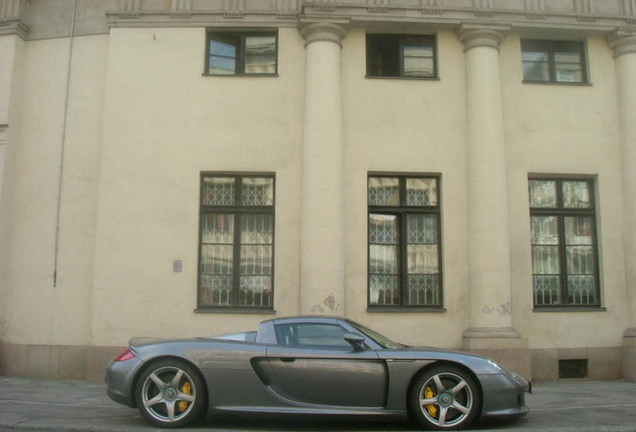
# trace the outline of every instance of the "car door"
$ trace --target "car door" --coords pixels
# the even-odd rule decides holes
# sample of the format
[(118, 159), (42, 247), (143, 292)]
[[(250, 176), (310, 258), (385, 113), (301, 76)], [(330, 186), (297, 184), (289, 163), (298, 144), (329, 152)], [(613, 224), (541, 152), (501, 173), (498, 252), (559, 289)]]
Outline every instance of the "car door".
[(348, 331), (336, 324), (326, 323), (289, 323), (276, 325), (277, 345), (270, 345), (267, 350), (268, 360), (275, 382), (272, 388), (285, 398), (297, 403), (311, 405), (349, 407), (384, 407), (386, 402), (388, 379), (386, 363), (378, 358), (376, 350), (356, 350), (343, 337)]

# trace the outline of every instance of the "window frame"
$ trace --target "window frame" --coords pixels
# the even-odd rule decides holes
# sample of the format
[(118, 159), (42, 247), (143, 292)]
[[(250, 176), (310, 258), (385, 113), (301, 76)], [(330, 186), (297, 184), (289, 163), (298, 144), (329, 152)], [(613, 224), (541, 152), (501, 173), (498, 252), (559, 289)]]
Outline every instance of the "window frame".
[[(277, 77), (279, 61), (278, 57), (279, 51), (279, 37), (278, 30), (260, 30), (236, 31), (213, 29), (209, 29), (206, 33), (204, 76), (221, 77)], [(247, 37), (258, 37), (273, 36), (275, 44), (275, 51), (274, 55), (275, 61), (275, 71), (271, 73), (249, 73), (245, 72), (245, 42)], [(220, 40), (233, 40), (238, 41), (235, 72), (231, 74), (218, 74), (210, 73), (210, 44), (216, 34)]]
[[(523, 83), (538, 84), (575, 85), (573, 86), (590, 85), (590, 78), (587, 51), (587, 40), (562, 40), (540, 39), (521, 39), (520, 43), (521, 49), (521, 63), (522, 67)], [(558, 81), (556, 73), (556, 68), (555, 53), (559, 48), (568, 47), (572, 48), (576, 47), (576, 51), (572, 50), (566, 52), (577, 52), (580, 56), (580, 64), (582, 77), (582, 81)], [(533, 47), (547, 51), (548, 55), (548, 68), (549, 80), (543, 80), (527, 79), (525, 73), (523, 55), (525, 51), (529, 51)]]
[[(366, 188), (367, 198), (367, 312), (417, 312), (421, 311), (440, 312), (445, 312), (444, 303), (443, 241), (442, 234), (443, 230), (442, 223), (441, 198), (442, 192), (441, 175), (437, 174), (370, 172), (367, 176), (367, 184)], [(407, 226), (407, 218), (411, 215), (437, 215), (437, 223), (438, 271), (437, 275), (439, 280), (437, 305), (424, 305), (420, 304), (410, 305), (406, 300), (408, 296), (408, 284), (404, 281), (408, 280), (408, 230), (403, 228)], [(370, 240), (371, 226), (369, 222), (371, 214), (390, 215), (396, 215), (399, 224), (398, 265), (398, 280), (400, 301), (398, 305), (376, 304), (371, 303), (371, 244)], [(396, 206), (372, 206), (369, 201), (369, 183), (371, 178), (398, 178), (400, 204)], [(407, 190), (406, 185), (407, 179), (435, 179), (437, 188), (436, 195), (437, 204), (433, 206), (410, 206), (406, 205)]]
[[(533, 311), (567, 311), (580, 310), (584, 311), (603, 310), (602, 303), (601, 274), (599, 250), (598, 223), (596, 188), (596, 179), (591, 177), (571, 176), (530, 176), (528, 179), (529, 209), (530, 223), (533, 216), (543, 216), (556, 217), (558, 230), (558, 245), (560, 297), (561, 301), (555, 304), (536, 304), (535, 281), (535, 276), (543, 273), (534, 273), (534, 262), (532, 256), (532, 249), (534, 245), (532, 241), (532, 226), (530, 226), (531, 263)], [(592, 243), (596, 302), (592, 304), (567, 304), (568, 288), (567, 284), (568, 278), (567, 247), (565, 221), (566, 217), (578, 217), (590, 217), (593, 225), (591, 235)], [(563, 182), (585, 182), (588, 186), (590, 204), (589, 208), (568, 208), (563, 205)], [(556, 192), (556, 207), (532, 207), (530, 200), (530, 181), (548, 181), (555, 182)]]
[[(243, 313), (274, 313), (275, 277), (275, 241), (276, 235), (275, 231), (276, 175), (272, 172), (206, 172), (200, 172), (198, 247), (197, 276), (197, 307), (195, 312), (220, 312)], [(241, 244), (241, 217), (245, 215), (260, 215), (270, 215), (272, 220), (271, 267), (271, 296), (270, 305), (258, 306), (240, 305), (238, 301), (240, 290)], [(204, 216), (211, 214), (231, 214), (234, 218), (233, 240), (232, 247), (233, 266), (232, 273), (233, 278), (232, 287), (232, 305), (216, 305), (202, 304), (202, 289), (201, 278), (202, 274), (203, 238), (202, 234)], [(272, 205), (260, 206), (245, 206), (241, 204), (241, 187), (245, 178), (266, 178), (272, 180)], [(230, 177), (235, 179), (234, 190), (234, 205), (204, 205), (204, 186), (205, 178), (221, 178)]]
[[(391, 33), (366, 33), (365, 38), (365, 77), (372, 79), (396, 79), (419, 80), (439, 80), (438, 51), (438, 39), (436, 34)], [(399, 64), (397, 65), (398, 75), (385, 75), (373, 74), (370, 67), (370, 52), (371, 50), (370, 39), (379, 38), (384, 37), (397, 39), (396, 47), (398, 51), (397, 56)], [(433, 73), (431, 76), (421, 75), (405, 75), (404, 46), (409, 46), (406, 42), (410, 39), (415, 39), (421, 42), (430, 42), (421, 46), (431, 47), (433, 54)]]

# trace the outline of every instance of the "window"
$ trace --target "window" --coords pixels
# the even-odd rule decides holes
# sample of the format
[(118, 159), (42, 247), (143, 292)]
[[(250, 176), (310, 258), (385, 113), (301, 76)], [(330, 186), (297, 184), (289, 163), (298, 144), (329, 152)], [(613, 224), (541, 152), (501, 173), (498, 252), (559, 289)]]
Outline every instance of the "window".
[(258, 174), (251, 175), (209, 174), (203, 173), (201, 179), (200, 253), (198, 301), (199, 308), (259, 308), (272, 309), (273, 303), (274, 211), (274, 176)]
[(441, 245), (439, 179), (431, 176), (409, 176), (373, 175), (368, 178), (368, 260), (369, 293), (368, 302), (370, 308), (429, 307), (441, 307), (442, 303)]
[(367, 77), (400, 77), (437, 78), (436, 57), (436, 44), (434, 36), (426, 35), (373, 34), (366, 34)]
[(569, 41), (527, 40), (521, 40), (524, 82), (555, 83), (588, 83), (585, 55), (585, 46), (583, 42)]
[(273, 32), (254, 33), (224, 32), (210, 32), (208, 36), (208, 58), (206, 66), (206, 74), (213, 75), (275, 75), (277, 71), (277, 34)]
[(529, 187), (534, 303), (535, 307), (571, 306), (576, 307), (600, 307), (597, 238), (596, 234), (594, 192), (592, 180), (570, 179), (545, 179), (537, 178), (529, 180)]
[(338, 325), (332, 324), (281, 324), (275, 326), (278, 345), (289, 347), (324, 349), (351, 350), (352, 346), (343, 338), (347, 331)]

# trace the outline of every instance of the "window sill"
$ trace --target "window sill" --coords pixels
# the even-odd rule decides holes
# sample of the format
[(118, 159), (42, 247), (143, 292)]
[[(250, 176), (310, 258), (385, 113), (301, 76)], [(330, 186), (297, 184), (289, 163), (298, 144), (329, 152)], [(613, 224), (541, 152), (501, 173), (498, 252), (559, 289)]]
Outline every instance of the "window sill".
[(278, 77), (279, 75), (278, 73), (268, 74), (216, 74), (202, 73), (203, 78), (204, 77), (216, 77), (225, 78), (230, 77), (239, 78), (243, 78), (247, 77), (252, 78), (269, 78)]
[(551, 81), (539, 81), (523, 80), (522, 83), (525, 84), (549, 85), (562, 85), (566, 86), (585, 87), (591, 87), (593, 84), (589, 82), (573, 82)]
[(273, 309), (259, 308), (251, 308), (229, 307), (201, 307), (194, 310), (195, 313), (212, 314), (218, 313), (223, 314), (276, 314), (276, 311)]
[(402, 312), (413, 313), (421, 313), (425, 312), (434, 313), (443, 313), (447, 311), (445, 307), (371, 307), (371, 306), (367, 308), (367, 312), (374, 313), (397, 312), (404, 313)]
[(407, 76), (378, 76), (366, 75), (365, 78), (368, 79), (391, 80), (406, 80), (427, 81), (440, 81), (440, 77), (429, 77)]
[(584, 307), (569, 307), (565, 306), (543, 307), (535, 307), (533, 308), (533, 312), (606, 312), (608, 308), (598, 306)]

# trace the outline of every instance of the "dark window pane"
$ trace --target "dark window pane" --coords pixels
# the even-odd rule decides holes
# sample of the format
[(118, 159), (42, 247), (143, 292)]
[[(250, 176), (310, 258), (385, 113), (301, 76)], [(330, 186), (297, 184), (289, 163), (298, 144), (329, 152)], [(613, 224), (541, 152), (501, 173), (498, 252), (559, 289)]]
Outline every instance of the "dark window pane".
[(232, 244), (234, 240), (234, 216), (230, 214), (207, 214), (202, 216), (202, 223), (201, 242), (205, 244), (213, 243), (228, 244)]
[(371, 274), (369, 283), (370, 283), (369, 303), (372, 305), (400, 305), (399, 286), (399, 279), (397, 275), (385, 275)]
[(593, 221), (591, 217), (583, 216), (577, 217), (565, 217), (565, 227), (566, 245), (593, 245)]
[(557, 199), (557, 189), (555, 181), (547, 180), (529, 180), (529, 186), (530, 208), (555, 208), (558, 206)]
[(245, 38), (245, 73), (250, 74), (264, 74), (276, 72), (276, 36), (249, 36)]
[(560, 281), (560, 277), (557, 275), (534, 275), (533, 278), (535, 305), (552, 305), (561, 303), (560, 292), (561, 292)]
[(241, 204), (244, 206), (272, 206), (274, 202), (274, 178), (255, 178), (247, 177), (242, 180), (241, 195)]
[(589, 187), (589, 183), (585, 181), (562, 181), (563, 205), (566, 208), (591, 208), (592, 205)]
[(435, 75), (434, 65), (433, 46), (403, 46), (404, 76), (434, 77)]
[(238, 48), (238, 41), (234, 41), (215, 39), (211, 39), (210, 42), (209, 68), (208, 73), (213, 74), (232, 74), (236, 73), (236, 68)]
[(257, 307), (272, 306), (272, 276), (246, 276), (242, 275), (240, 279), (239, 300), (238, 298), (239, 306), (255, 306)]
[(550, 81), (549, 67), (549, 63), (537, 62), (532, 62), (524, 61), (523, 66), (524, 80), (531, 81)]
[(568, 277), (567, 295), (568, 293), (568, 304), (573, 305), (578, 305), (582, 306), (589, 305), (593, 305), (598, 303), (595, 276), (583, 276), (579, 275), (575, 276), (572, 275)]
[(559, 236), (558, 217), (554, 216), (531, 216), (531, 241), (533, 245), (559, 245)]
[(558, 275), (560, 271), (559, 250), (558, 246), (532, 246), (532, 266), (534, 274), (554, 274)]
[(406, 205), (423, 207), (430, 206), (437, 206), (437, 179), (431, 178), (408, 178), (406, 181), (406, 188), (407, 192), (406, 197)]
[(439, 275), (435, 274), (417, 274), (408, 276), (408, 305), (415, 306), (435, 306), (440, 304), (440, 282)]
[(370, 245), (370, 257), (369, 270), (371, 274), (398, 274), (399, 267), (398, 264), (398, 246)]
[(438, 215), (407, 215), (407, 242), (410, 244), (438, 244)]
[(399, 182), (399, 178), (381, 177), (369, 177), (369, 205), (374, 206), (400, 206)]
[(235, 200), (235, 179), (230, 177), (206, 177), (203, 181), (203, 185), (202, 198), (204, 206), (230, 206), (234, 204)]
[(232, 295), (233, 277), (230, 275), (200, 275), (200, 306), (228, 306), (232, 304)]

